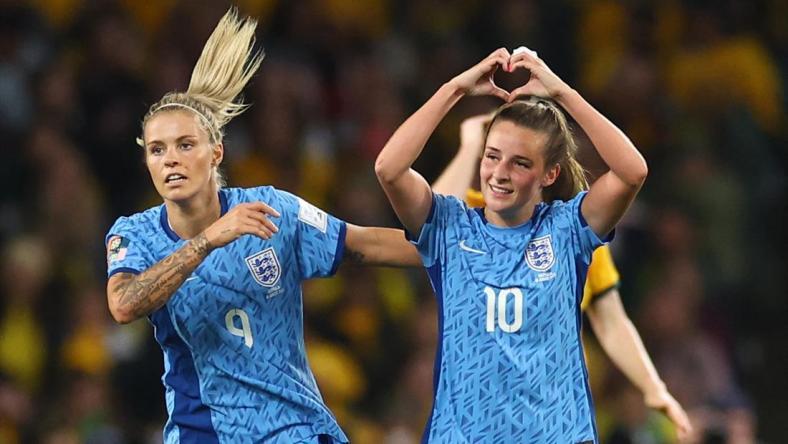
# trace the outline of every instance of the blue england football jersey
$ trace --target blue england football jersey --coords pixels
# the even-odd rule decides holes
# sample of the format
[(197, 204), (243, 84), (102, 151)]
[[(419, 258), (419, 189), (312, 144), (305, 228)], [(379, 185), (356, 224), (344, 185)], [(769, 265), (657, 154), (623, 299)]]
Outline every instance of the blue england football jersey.
[(439, 303), (439, 326), (441, 334), (436, 360), (434, 405), (423, 439), (430, 443), (566, 443), (597, 442), (595, 422), (580, 336), (581, 323), (580, 306), (586, 274), (593, 250), (603, 243), (585, 223), (580, 214), (580, 204), (585, 192), (569, 201), (538, 205), (529, 221), (519, 227), (505, 228), (487, 224), (482, 209), (470, 209), (456, 198), (435, 194), (430, 214), (416, 241)]
[[(301, 283), (304, 279), (333, 274), (342, 258), (346, 224), (293, 195), (268, 186), (252, 189), (225, 189), (220, 192), (222, 214), (235, 205), (246, 202), (263, 201), (280, 212), (281, 218), (273, 218), (280, 230), (269, 241), (247, 234), (224, 247), (212, 251), (164, 306), (149, 316), (155, 336), (164, 353), (164, 372), (162, 380), (166, 390), (166, 404), (169, 417), (164, 429), (164, 443), (288, 443), (311, 442), (320, 434), (330, 435), (336, 442), (346, 442), (347, 438), (322, 400), (306, 357), (304, 344)], [(109, 275), (120, 272), (140, 273), (172, 253), (185, 243), (169, 226), (165, 206), (161, 205), (129, 217), (120, 217), (107, 234)]]

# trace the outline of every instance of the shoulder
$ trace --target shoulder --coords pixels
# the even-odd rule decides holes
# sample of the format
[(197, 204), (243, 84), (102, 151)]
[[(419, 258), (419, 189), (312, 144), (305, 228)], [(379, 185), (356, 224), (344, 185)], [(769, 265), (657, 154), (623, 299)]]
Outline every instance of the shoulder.
[(557, 218), (574, 219), (580, 215), (580, 206), (588, 191), (582, 191), (568, 201), (557, 200), (547, 203), (542, 203), (537, 210), (538, 215), (542, 217), (550, 217)]
[(119, 234), (130, 231), (143, 232), (154, 229), (160, 217), (161, 205), (159, 206), (152, 207), (144, 211), (127, 216), (122, 216), (116, 219), (116, 220), (110, 228), (107, 234)]
[(278, 190), (271, 186), (259, 186), (261, 187), (245, 188), (225, 188), (222, 190), (226, 197), (230, 206), (240, 203), (256, 201), (262, 201), (266, 203), (276, 196)]
[(467, 212), (469, 209), (466, 203), (454, 196), (433, 193), (433, 211), (438, 210), (449, 217), (456, 217)]
[(115, 248), (119, 251), (133, 240), (136, 248), (148, 249), (153, 241), (157, 236), (157, 231), (160, 230), (160, 224), (161, 206), (157, 206), (136, 214), (119, 217), (109, 229), (104, 238), (104, 242), (107, 248)]

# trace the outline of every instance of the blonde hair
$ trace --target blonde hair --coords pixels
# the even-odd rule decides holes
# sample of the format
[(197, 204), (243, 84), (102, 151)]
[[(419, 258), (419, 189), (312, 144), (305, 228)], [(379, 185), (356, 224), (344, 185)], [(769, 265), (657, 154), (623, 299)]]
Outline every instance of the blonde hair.
[[(207, 41), (193, 70), (187, 92), (169, 92), (151, 106), (142, 121), (143, 137), (145, 125), (155, 115), (160, 112), (176, 110), (186, 110), (198, 116), (201, 127), (208, 133), (211, 145), (223, 142), (224, 133), (223, 129), (228, 122), (245, 111), (249, 105), (243, 103), (242, 99), (236, 100), (243, 89), (259, 67), (264, 57), (263, 51), (254, 52), (256, 20), (249, 18), (239, 18), (236, 8), (231, 8), (222, 18)], [(219, 187), (225, 184), (217, 165), (214, 171), (216, 182)], [(137, 138), (137, 144), (144, 146), (144, 138)]]
[(550, 202), (556, 200), (569, 200), (588, 187), (585, 171), (576, 158), (578, 148), (571, 130), (563, 112), (557, 104), (551, 100), (532, 96), (524, 98), (502, 106), (496, 111), (487, 129), (488, 135), (490, 129), (497, 120), (509, 121), (523, 127), (546, 133), (548, 137), (544, 150), (545, 168), (549, 168), (553, 165), (560, 164), (559, 174), (554, 183), (543, 189), (542, 195), (545, 202)]

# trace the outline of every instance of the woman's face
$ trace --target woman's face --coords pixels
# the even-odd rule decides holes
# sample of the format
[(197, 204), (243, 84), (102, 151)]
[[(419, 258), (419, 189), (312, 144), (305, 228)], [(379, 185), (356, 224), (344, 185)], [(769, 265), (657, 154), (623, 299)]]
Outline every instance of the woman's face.
[(199, 117), (185, 109), (160, 112), (149, 119), (144, 129), (145, 153), (146, 164), (156, 189), (163, 199), (175, 202), (184, 202), (201, 193), (211, 193), (216, 192), (213, 175), (214, 167), (222, 161), (223, 149), (221, 144), (211, 145), (207, 132), (199, 124)]
[(559, 173), (557, 165), (546, 170), (544, 160), (544, 149), (549, 135), (545, 133), (520, 126), (510, 121), (502, 120), (494, 123), (489, 132), (480, 167), (480, 186), (488, 210), (510, 224), (519, 224), (530, 218), (534, 205), (540, 201), (542, 188), (553, 183)]

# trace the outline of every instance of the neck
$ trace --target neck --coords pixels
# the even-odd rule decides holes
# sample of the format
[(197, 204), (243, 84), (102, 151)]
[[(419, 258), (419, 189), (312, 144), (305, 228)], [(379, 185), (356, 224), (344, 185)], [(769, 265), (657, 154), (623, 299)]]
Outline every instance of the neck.
[(489, 223), (496, 226), (509, 228), (521, 225), (529, 221), (533, 214), (536, 206), (541, 202), (541, 198), (527, 203), (521, 207), (517, 208), (512, 208), (502, 211), (492, 211), (489, 207), (485, 207), (484, 211), (484, 215), (488, 222)]
[(207, 228), (220, 217), (221, 207), (218, 195), (218, 190), (214, 187), (210, 187), (210, 192), (201, 193), (187, 201), (177, 201), (164, 200), (167, 210), (168, 222), (173, 231), (182, 239), (190, 239), (196, 236)]

